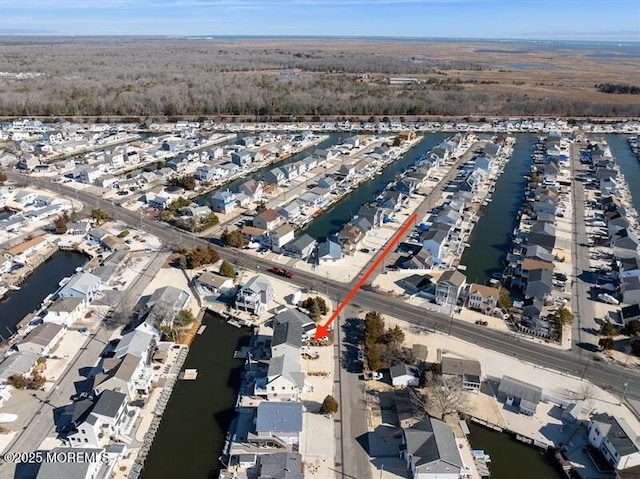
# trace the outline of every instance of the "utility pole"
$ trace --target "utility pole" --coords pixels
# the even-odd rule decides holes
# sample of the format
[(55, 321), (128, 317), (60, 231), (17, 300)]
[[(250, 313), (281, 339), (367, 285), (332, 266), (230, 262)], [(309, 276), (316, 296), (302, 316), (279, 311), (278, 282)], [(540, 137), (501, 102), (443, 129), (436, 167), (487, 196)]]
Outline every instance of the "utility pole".
[(625, 380), (623, 393), (620, 400), (618, 404), (620, 405), (624, 402), (626, 394), (628, 389), (629, 383), (629, 381), (626, 381)]

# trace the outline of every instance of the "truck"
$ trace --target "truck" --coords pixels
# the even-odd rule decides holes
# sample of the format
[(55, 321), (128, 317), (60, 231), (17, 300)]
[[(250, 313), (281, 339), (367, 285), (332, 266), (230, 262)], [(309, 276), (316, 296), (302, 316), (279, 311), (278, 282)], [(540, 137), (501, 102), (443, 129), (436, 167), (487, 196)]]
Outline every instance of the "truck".
[(282, 276), (289, 278), (293, 278), (293, 272), (279, 267), (273, 267), (268, 269), (268, 271), (274, 274)]
[(614, 297), (608, 294), (604, 293), (600, 294), (598, 294), (598, 299), (602, 301), (603, 302), (614, 305), (617, 305), (621, 302)]

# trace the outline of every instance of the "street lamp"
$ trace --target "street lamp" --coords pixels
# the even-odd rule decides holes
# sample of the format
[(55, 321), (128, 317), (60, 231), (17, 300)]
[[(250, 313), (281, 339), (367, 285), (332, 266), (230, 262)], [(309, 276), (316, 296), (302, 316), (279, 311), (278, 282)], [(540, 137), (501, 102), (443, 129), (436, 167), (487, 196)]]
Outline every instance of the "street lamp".
[(623, 401), (624, 402), (627, 391), (629, 385), (629, 381), (625, 381), (624, 385), (624, 389), (620, 400), (618, 404), (618, 405), (622, 405)]

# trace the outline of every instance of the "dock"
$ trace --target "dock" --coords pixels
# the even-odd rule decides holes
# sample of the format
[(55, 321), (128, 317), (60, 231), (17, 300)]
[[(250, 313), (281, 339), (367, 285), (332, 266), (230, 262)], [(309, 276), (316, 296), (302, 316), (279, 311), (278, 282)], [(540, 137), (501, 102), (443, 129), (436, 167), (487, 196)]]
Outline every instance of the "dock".
[(205, 331), (206, 327), (206, 325), (201, 325), (196, 334), (199, 335), (200, 335)]
[(186, 369), (179, 375), (180, 379), (185, 380), (196, 380), (198, 375), (198, 373), (197, 369)]

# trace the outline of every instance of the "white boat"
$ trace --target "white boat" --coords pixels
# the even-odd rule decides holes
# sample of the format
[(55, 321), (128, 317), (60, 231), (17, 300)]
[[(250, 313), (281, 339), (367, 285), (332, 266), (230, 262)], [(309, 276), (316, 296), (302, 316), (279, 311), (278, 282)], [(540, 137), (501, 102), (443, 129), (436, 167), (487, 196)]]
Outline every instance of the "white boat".
[(13, 285), (9, 285), (9, 289), (14, 290), (12, 291), (17, 291), (21, 289), (19, 286)]

